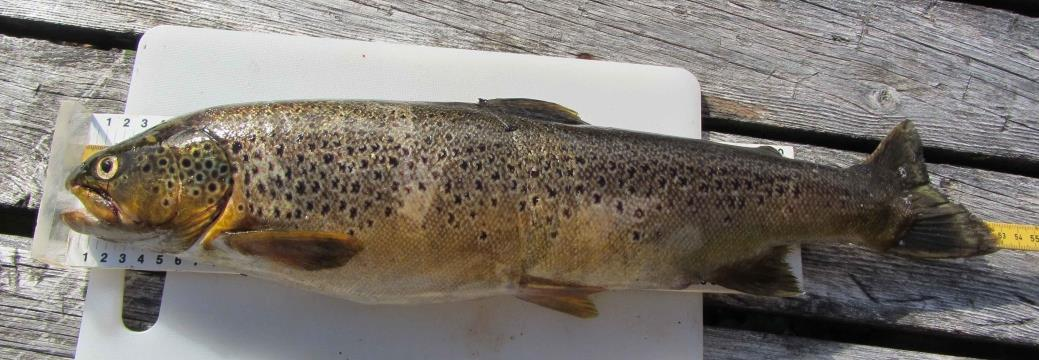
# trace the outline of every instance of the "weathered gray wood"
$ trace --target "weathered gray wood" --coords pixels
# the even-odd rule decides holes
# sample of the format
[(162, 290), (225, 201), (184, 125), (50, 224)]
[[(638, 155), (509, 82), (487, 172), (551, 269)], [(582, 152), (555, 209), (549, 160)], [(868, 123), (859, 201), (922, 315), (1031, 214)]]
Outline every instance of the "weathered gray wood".
[[(922, 263), (874, 255), (844, 246), (806, 249), (806, 269), (809, 279), (809, 297), (791, 300), (717, 296), (710, 298), (717, 303), (739, 307), (826, 317), (846, 321), (863, 321), (894, 326), (908, 326), (924, 330), (949, 332), (1035, 345), (1039, 330), (1034, 319), (1039, 317), (1035, 304), (1038, 259), (1035, 254), (1001, 253), (985, 259), (962, 262)], [(985, 218), (1039, 224), (1038, 205), (1039, 179), (948, 166), (934, 165), (935, 180), (943, 188)], [(27, 49), (43, 48), (58, 58), (78, 57), (76, 66), (88, 69), (101, 68), (103, 64), (123, 65), (112, 60), (110, 52), (72, 48), (67, 50), (76, 55), (60, 55), (61, 46), (32, 40), (6, 39), (28, 44)], [(863, 155), (798, 145), (798, 157), (845, 166), (854, 162)], [(80, 82), (70, 82), (67, 89), (63, 82), (52, 82), (50, 93), (75, 94)], [(715, 139), (742, 141), (758, 141), (753, 139), (712, 134)], [(43, 62), (36, 71), (46, 74), (67, 71), (50, 69)], [(0, 165), (7, 169), (18, 169), (17, 164), (4, 160)], [(22, 174), (20, 179), (36, 179), (40, 172)], [(108, 100), (113, 112), (122, 106), (116, 100)], [(48, 125), (39, 125), (38, 133), (49, 133)], [(22, 89), (30, 86), (9, 82), (8, 86)], [(54, 111), (37, 105), (32, 111)], [(13, 131), (24, 125), (5, 124)], [(114, 91), (108, 95), (116, 99), (123, 97)], [(16, 155), (32, 149), (23, 149), (11, 153)], [(0, 188), (6, 188), (10, 182), (5, 181)], [(19, 46), (9, 47), (17, 53)], [(52, 115), (44, 117), (50, 123)]]
[[(53, 268), (30, 259), (27, 249), (30, 239), (10, 236), (0, 236), (0, 359), (57, 359), (74, 357), (86, 286), (84, 271)], [(807, 358), (870, 359), (885, 358), (898, 359), (944, 359), (948, 357), (938, 355), (852, 344), (813, 340), (794, 337), (708, 327), (704, 332), (705, 358), (712, 359)], [(159, 298), (159, 288), (148, 286), (141, 289), (136, 296), (140, 298)], [(157, 313), (156, 303), (151, 302), (149, 307), (136, 310)], [(133, 306), (135, 300), (130, 300), (126, 306)]]
[(961, 359), (956, 357), (878, 347), (808, 339), (796, 337), (721, 328), (708, 327), (704, 329), (705, 359), (713, 360), (736, 359), (860, 359), (867, 360), (890, 359)]
[(1039, 19), (954, 2), (925, 0), (825, 1), (698, 0), (678, 5), (654, 0), (615, 2), (584, 1), (562, 2), (464, 1), (353, 1), (348, 3), (281, 0), (260, 6), (250, 2), (209, 3), (192, 0), (138, 3), (121, 0), (79, 1), (55, 0), (34, 1), (0, 0), (0, 15), (109, 31), (139, 33), (155, 25), (169, 24), (388, 41), (563, 56), (586, 54), (599, 59), (679, 66), (689, 69), (702, 80), (708, 114), (749, 124), (761, 124), (877, 139), (900, 119), (917, 119), (929, 146), (995, 156), (1039, 161)]
[(121, 112), (125, 100), (133, 58), (132, 51), (103, 51), (80, 47), (58, 45), (44, 41), (16, 38), (0, 35), (0, 141), (0, 162), (3, 166), (0, 177), (0, 205), (19, 205), (31, 208), (38, 207), (42, 181), (49, 152), (50, 138), (60, 99), (80, 100), (99, 112)]
[(0, 358), (8, 359), (23, 358), (67, 358), (72, 356), (77, 339), (85, 293), (85, 273), (81, 271), (70, 271), (55, 269), (31, 259), (27, 250), (29, 239), (0, 235)]
[[(1039, 252), (1003, 251), (980, 258), (940, 261), (911, 260), (878, 254), (850, 246), (814, 246), (803, 249), (803, 261), (807, 295), (795, 298), (774, 298), (712, 294), (705, 298), (709, 304), (747, 308), (878, 325), (993, 339), (1013, 343), (1038, 345), (1039, 335)], [(1039, 222), (1039, 179), (945, 165), (932, 165), (928, 166), (934, 183), (956, 201), (965, 205), (983, 219), (1035, 224)], [(859, 162), (867, 154), (861, 154), (795, 144), (795, 157), (836, 166), (848, 166)], [(711, 140), (759, 143), (777, 143), (748, 137), (710, 132)]]

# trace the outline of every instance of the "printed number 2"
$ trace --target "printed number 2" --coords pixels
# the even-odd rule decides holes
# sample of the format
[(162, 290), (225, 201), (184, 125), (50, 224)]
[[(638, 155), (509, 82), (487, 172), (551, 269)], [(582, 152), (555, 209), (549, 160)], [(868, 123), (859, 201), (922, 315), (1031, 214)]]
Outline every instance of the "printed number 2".
[(123, 127), (129, 127), (130, 125), (131, 119), (129, 118), (125, 118), (123, 123)]

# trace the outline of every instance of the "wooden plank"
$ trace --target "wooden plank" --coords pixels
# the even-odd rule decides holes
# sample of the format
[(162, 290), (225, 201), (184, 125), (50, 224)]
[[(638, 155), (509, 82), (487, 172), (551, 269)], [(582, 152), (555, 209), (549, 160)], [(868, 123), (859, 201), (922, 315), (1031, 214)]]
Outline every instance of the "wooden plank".
[(45, 264), (30, 259), (27, 249), (31, 239), (0, 235), (0, 358), (8, 359), (25, 358), (68, 358), (73, 355), (82, 314), (82, 307), (85, 295), (85, 273), (81, 271), (70, 271), (52, 268)]
[[(806, 263), (809, 280), (809, 296), (801, 299), (758, 299), (746, 297), (712, 297), (710, 301), (728, 306), (827, 317), (844, 321), (863, 321), (882, 325), (901, 326), (1030, 344), (1035, 344), (1039, 331), (1033, 319), (1038, 318), (1035, 295), (1039, 293), (1035, 273), (1036, 255), (1007, 252), (976, 260), (937, 263), (917, 262), (876, 255), (845, 247), (822, 247), (806, 249)], [(1037, 179), (942, 165), (931, 165), (937, 184), (984, 218), (1029, 223), (1039, 223), (1037, 191), (1039, 184)], [(115, 60), (112, 52), (64, 47), (44, 42), (19, 39), (3, 39), (25, 45), (7, 47), (15, 60), (25, 55), (18, 53), (39, 50), (70, 63), (69, 69), (53, 70), (44, 61), (37, 71), (43, 74), (68, 74), (78, 68), (96, 69), (108, 64), (114, 71), (129, 67)], [(813, 147), (797, 146), (799, 157), (837, 165), (849, 165), (863, 155)], [(23, 124), (2, 123), (1, 133), (11, 133), (27, 126), (43, 136), (49, 133), (48, 124), (54, 116), (30, 117)], [(48, 84), (48, 93), (79, 95), (81, 81), (61, 82), (52, 79)], [(18, 176), (15, 181), (38, 182), (39, 171), (26, 171), (20, 175), (12, 174), (22, 167), (12, 160), (3, 160), (0, 165), (10, 170), (3, 176)], [(18, 89), (35, 87), (38, 80), (20, 80), (16, 78), (5, 85)], [(37, 101), (24, 114), (54, 110)], [(759, 141), (754, 139), (712, 134), (716, 139), (740, 141)], [(117, 100), (105, 100), (112, 112), (122, 107)], [(15, 155), (31, 151), (31, 147), (10, 152)], [(15, 108), (12, 101), (1, 102), (6, 109)], [(6, 190), (11, 181), (4, 181), (0, 189)], [(67, 48), (71, 54), (61, 54), (60, 48)], [(112, 92), (107, 97), (122, 98)], [(107, 79), (119, 79), (116, 74)]]
[[(85, 271), (54, 268), (30, 259), (27, 249), (30, 239), (10, 236), (0, 236), (0, 358), (7, 359), (31, 358), (36, 359), (53, 359), (72, 358), (75, 352), (86, 287)], [(705, 357), (711, 359), (783, 358), (854, 359), (895, 358), (902, 359), (947, 359), (945, 356), (869, 346), (823, 341), (721, 328), (707, 327), (704, 334)], [(139, 289), (134, 298), (124, 303), (128, 306), (141, 306), (132, 312), (157, 314), (159, 303), (150, 299), (158, 299), (162, 293), (153, 281), (143, 280), (152, 284)]]
[(4, 170), (0, 172), (0, 205), (16, 205), (32, 208), (37, 208), (51, 140), (50, 136), (60, 100), (67, 99), (80, 101), (100, 112), (121, 112), (125, 100), (133, 58), (133, 51), (102, 51), (83, 47), (65, 46), (43, 41), (0, 36), (0, 110), (3, 114), (0, 120), (0, 161)]
[[(851, 246), (814, 246), (803, 249), (803, 261), (807, 295), (795, 298), (774, 298), (713, 294), (704, 298), (708, 304), (747, 309), (753, 309), (891, 327), (991, 339), (1010, 343), (1038, 345), (1039, 338), (1039, 252), (1004, 251), (978, 258), (941, 261), (922, 261), (877, 254)], [(1039, 224), (1039, 179), (931, 163), (932, 183), (984, 219)], [(794, 144), (796, 158), (838, 166), (849, 166), (862, 160), (867, 155)], [(711, 140), (758, 143), (778, 143), (749, 137), (710, 132)]]
[(260, 6), (247, 2), (211, 3), (195, 0), (143, 3), (114, 0), (86, 1), (48, 0), (32, 2), (0, 0), (0, 16), (111, 31), (139, 33), (156, 25), (169, 24), (397, 42), (602, 59), (676, 66), (687, 68), (702, 79), (706, 109), (711, 117), (731, 119), (747, 125), (766, 125), (878, 140), (890, 126), (905, 118), (917, 120), (930, 147), (1036, 162), (1039, 158), (1039, 20), (998, 10), (946, 1), (855, 0), (838, 2), (741, 0), (737, 1), (698, 0), (679, 5), (653, 0), (609, 2), (416, 1), (370, 0), (331, 5), (298, 0), (280, 0)]
[(879, 347), (818, 340), (733, 329), (706, 327), (704, 331), (705, 359), (717, 360), (734, 359), (861, 359), (865, 360), (886, 359), (961, 359), (957, 357)]

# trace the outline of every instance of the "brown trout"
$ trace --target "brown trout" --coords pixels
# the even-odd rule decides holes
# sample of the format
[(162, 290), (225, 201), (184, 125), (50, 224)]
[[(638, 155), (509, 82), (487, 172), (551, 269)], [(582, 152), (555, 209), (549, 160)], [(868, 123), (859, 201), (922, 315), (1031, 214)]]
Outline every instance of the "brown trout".
[(900, 124), (862, 164), (842, 169), (783, 158), (774, 153), (695, 140), (591, 126), (561, 105), (528, 99), (494, 99), (473, 104), (364, 101), (299, 101), (222, 106), (180, 116), (90, 157), (68, 178), (67, 185), (86, 208), (62, 214), (66, 223), (79, 232), (156, 251), (181, 254), (235, 271), (365, 303), (415, 303), (453, 301), (504, 294), (586, 318), (598, 314), (588, 295), (608, 289), (681, 289), (707, 281), (751, 294), (789, 296), (802, 292), (784, 257), (791, 245), (842, 241), (905, 256), (929, 258), (962, 257), (994, 252), (994, 240), (984, 224), (929, 185), (918, 137), (910, 121)]

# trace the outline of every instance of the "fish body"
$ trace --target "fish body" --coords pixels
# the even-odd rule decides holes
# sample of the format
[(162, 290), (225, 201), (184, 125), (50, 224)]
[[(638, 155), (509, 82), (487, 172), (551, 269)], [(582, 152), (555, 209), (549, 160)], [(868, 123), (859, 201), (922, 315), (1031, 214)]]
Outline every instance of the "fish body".
[(781, 157), (774, 153), (688, 139), (589, 126), (561, 105), (526, 99), (498, 99), (469, 103), (431, 103), (367, 101), (299, 101), (223, 106), (181, 116), (89, 158), (67, 182), (88, 210), (65, 214), (66, 222), (80, 231), (161, 251), (176, 252), (247, 274), (365, 303), (417, 303), (450, 301), (506, 294), (579, 316), (595, 315), (587, 294), (610, 289), (683, 289), (693, 284), (712, 282), (754, 294), (789, 295), (801, 292), (783, 257), (791, 245), (826, 242), (848, 242), (912, 257), (966, 257), (993, 251), (993, 240), (979, 221), (930, 187), (919, 151), (919, 140), (910, 123), (901, 124), (865, 163), (844, 170)]

